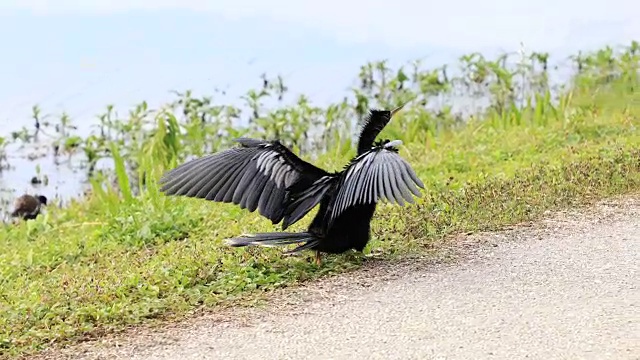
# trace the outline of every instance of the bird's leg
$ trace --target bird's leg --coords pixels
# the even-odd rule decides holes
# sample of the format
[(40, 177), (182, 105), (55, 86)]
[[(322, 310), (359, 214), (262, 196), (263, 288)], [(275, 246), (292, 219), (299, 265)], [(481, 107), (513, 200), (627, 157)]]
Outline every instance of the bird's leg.
[(321, 264), (321, 255), (319, 251), (315, 251), (315, 262), (317, 266), (320, 266)]

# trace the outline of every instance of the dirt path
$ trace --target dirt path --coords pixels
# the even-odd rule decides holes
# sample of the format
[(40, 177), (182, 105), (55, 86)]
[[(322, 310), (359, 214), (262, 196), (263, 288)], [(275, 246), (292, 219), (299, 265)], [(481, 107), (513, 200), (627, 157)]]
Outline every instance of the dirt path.
[(377, 263), (355, 272), (312, 283), (302, 288), (277, 292), (264, 308), (233, 311), (215, 316), (211, 315), (158, 330), (142, 330), (122, 336), (85, 344), (53, 354), (49, 358), (94, 359), (465, 359), (640, 359), (640, 198), (628, 198), (604, 202), (585, 211), (557, 214), (545, 221), (503, 232), (462, 237), (432, 259), (418, 259), (392, 264)]

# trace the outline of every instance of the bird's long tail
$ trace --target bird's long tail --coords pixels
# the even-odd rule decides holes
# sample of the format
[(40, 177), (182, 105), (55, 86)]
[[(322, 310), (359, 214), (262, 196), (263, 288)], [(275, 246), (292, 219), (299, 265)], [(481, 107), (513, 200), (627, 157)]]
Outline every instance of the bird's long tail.
[(319, 237), (311, 233), (305, 232), (300, 233), (278, 232), (272, 232), (268, 233), (260, 233), (252, 234), (226, 239), (226, 243), (230, 246), (237, 247), (249, 246), (252, 245), (270, 247), (290, 245), (291, 244), (304, 243), (299, 246), (291, 250), (284, 252), (284, 254), (293, 254), (313, 247), (319, 243), (320, 239)]

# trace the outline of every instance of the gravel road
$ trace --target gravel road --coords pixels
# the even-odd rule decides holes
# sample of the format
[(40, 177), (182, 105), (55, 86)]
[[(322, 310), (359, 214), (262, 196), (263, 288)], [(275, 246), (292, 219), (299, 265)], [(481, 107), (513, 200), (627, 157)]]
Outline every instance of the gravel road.
[(278, 292), (265, 307), (246, 311), (234, 310), (223, 316), (210, 316), (166, 328), (130, 333), (126, 336), (91, 343), (56, 353), (54, 358), (95, 359), (445, 359), (640, 359), (640, 273), (640, 199), (626, 198), (602, 203), (588, 210), (556, 214), (544, 221), (502, 232), (460, 237), (450, 248), (431, 259), (420, 259), (390, 264), (378, 263), (355, 272), (312, 283), (302, 288)]

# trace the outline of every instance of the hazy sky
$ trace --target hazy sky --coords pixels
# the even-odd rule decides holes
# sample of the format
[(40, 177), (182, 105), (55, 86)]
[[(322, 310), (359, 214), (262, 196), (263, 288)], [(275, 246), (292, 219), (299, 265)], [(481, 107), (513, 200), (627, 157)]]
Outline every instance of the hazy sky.
[(522, 40), (529, 49), (567, 54), (577, 49), (590, 49), (610, 42), (626, 44), (633, 39), (640, 40), (640, 21), (635, 20), (640, 8), (630, 0), (547, 0), (525, 1), (506, 0), (388, 1), (372, 0), (312, 1), (273, 0), (269, 1), (239, 0), (230, 1), (164, 0), (145, 1), (97, 0), (88, 1), (0, 0), (0, 119), (0, 135), (29, 121), (30, 107), (37, 102), (48, 112), (58, 113), (66, 109), (73, 117), (88, 120), (108, 103), (126, 107), (144, 99), (154, 104), (170, 97), (168, 90), (191, 88), (200, 93), (212, 93), (214, 88), (230, 86), (235, 94), (259, 83), (258, 75), (264, 71), (283, 74), (291, 88), (308, 94), (317, 102), (341, 98), (365, 61), (387, 58), (395, 62), (421, 57), (437, 66), (462, 53), (499, 48), (516, 51)]

